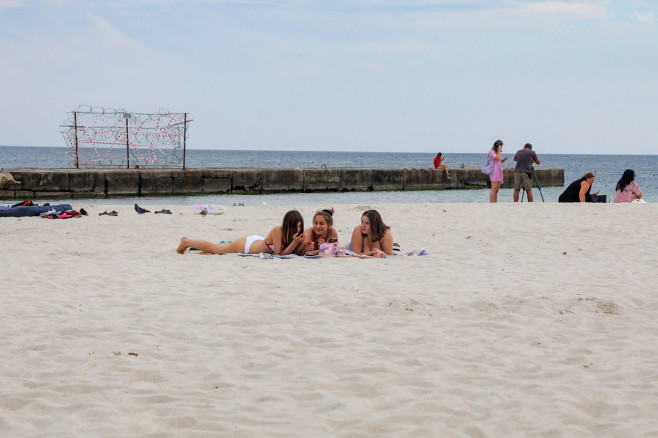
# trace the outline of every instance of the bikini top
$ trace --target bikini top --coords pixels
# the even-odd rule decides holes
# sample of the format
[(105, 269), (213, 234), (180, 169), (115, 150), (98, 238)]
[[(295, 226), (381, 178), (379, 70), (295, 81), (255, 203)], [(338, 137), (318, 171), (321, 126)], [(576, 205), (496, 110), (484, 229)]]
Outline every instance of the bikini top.
[[(372, 242), (374, 247), (374, 244), (377, 242), (378, 242), (380, 246), (380, 248), (383, 252), (383, 246), (381, 242), (381, 237), (379, 240), (375, 242)], [(363, 248), (366, 236), (362, 234), (362, 248)], [(374, 249), (373, 247), (372, 249)]]
[(267, 243), (265, 240), (264, 242), (265, 244), (269, 250), (273, 253), (275, 252), (275, 248), (273, 243)]

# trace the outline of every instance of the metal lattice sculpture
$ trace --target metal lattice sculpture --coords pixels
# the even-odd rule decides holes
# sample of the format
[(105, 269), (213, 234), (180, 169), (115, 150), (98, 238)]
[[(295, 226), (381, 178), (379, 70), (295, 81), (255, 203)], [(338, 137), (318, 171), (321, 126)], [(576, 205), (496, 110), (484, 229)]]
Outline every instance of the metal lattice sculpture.
[(190, 121), (187, 113), (174, 113), (164, 110), (154, 114), (129, 112), (123, 109), (109, 109), (82, 105), (68, 114), (68, 118), (62, 127), (68, 129), (61, 131), (68, 146), (74, 167), (126, 167), (185, 167), (186, 140), (188, 135), (187, 125)]

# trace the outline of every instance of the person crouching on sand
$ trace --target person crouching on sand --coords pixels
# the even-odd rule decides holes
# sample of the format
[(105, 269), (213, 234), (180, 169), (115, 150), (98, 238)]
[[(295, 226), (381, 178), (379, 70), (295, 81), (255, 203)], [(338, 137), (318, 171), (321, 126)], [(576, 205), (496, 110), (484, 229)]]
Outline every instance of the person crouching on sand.
[(595, 174), (588, 172), (579, 179), (571, 183), (558, 198), (558, 203), (577, 203), (592, 202), (590, 194), (591, 188), (595, 180)]
[(333, 227), (333, 209), (324, 209), (316, 212), (313, 218), (313, 226), (305, 231), (304, 244), (305, 253), (311, 255), (317, 254), (321, 244), (327, 242), (329, 243), (338, 241), (338, 236), (337, 232)]
[(379, 213), (375, 210), (368, 210), (363, 213), (361, 220), (361, 224), (355, 227), (352, 234), (351, 242), (348, 248), (353, 252), (358, 254), (382, 257), (393, 254), (393, 237), (389, 227), (385, 225)]
[(206, 240), (199, 240), (182, 237), (177, 250), (178, 254), (183, 254), (187, 248), (195, 248), (205, 253), (215, 254), (240, 253), (257, 254), (262, 253), (285, 255), (292, 254), (303, 255), (304, 249), (303, 243), (304, 239), (304, 223), (302, 215), (296, 210), (291, 210), (285, 214), (282, 225), (274, 227), (266, 237), (256, 235), (244, 236), (228, 243), (221, 243), (217, 244)]

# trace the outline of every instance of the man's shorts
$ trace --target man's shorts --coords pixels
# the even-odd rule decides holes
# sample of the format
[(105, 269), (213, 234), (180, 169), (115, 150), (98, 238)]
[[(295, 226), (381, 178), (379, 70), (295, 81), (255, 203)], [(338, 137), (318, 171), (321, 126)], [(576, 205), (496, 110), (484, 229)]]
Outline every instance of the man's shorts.
[(525, 173), (521, 172), (517, 173), (514, 173), (514, 190), (520, 190), (521, 186), (523, 182), (523, 186), (526, 191), (531, 190), (531, 181), (529, 175)]

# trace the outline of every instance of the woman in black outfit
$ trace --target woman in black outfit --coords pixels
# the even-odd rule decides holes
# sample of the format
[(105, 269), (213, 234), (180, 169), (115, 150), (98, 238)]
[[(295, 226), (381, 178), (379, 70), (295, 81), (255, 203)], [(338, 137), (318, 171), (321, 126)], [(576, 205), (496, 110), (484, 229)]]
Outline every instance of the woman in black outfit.
[(568, 202), (592, 202), (590, 195), (591, 187), (595, 179), (595, 175), (589, 171), (579, 179), (571, 183), (559, 197), (559, 203)]

